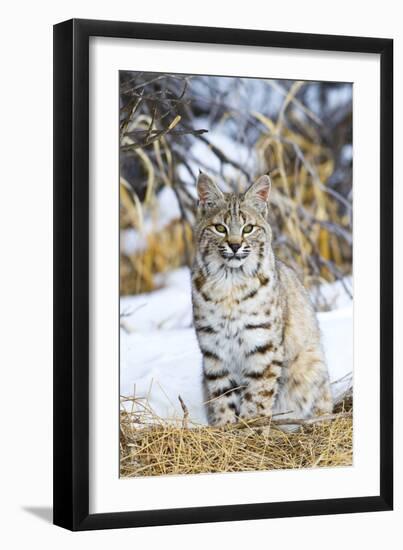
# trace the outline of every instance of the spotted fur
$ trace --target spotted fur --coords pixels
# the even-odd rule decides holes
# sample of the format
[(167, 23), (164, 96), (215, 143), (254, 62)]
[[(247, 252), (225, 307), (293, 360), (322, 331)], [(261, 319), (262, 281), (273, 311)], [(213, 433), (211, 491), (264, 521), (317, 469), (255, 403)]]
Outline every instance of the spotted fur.
[(268, 220), (268, 203), (270, 188), (269, 176), (262, 176), (243, 194), (223, 193), (207, 175), (200, 174), (197, 185), (199, 202), (195, 233), (196, 252), (192, 275), (192, 293), (195, 327), (203, 359), (204, 385), (210, 423), (216, 425), (236, 422), (240, 418), (267, 416), (281, 412), (288, 418), (304, 418), (333, 410), (328, 374), (320, 340), (320, 334), (315, 314), (306, 292), (293, 270), (275, 258), (271, 247), (272, 233)]

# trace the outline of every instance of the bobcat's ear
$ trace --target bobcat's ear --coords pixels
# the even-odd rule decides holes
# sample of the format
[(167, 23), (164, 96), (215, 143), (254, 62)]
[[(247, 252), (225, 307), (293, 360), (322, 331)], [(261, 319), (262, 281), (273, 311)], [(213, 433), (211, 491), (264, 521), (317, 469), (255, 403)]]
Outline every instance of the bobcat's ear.
[(271, 188), (271, 181), (269, 175), (264, 175), (259, 177), (255, 183), (251, 185), (244, 195), (244, 199), (252, 203), (254, 207), (259, 210), (263, 210), (267, 207)]
[(200, 172), (197, 183), (197, 192), (199, 201), (201, 206), (206, 207), (211, 207), (224, 198), (223, 193), (210, 177), (205, 174)]

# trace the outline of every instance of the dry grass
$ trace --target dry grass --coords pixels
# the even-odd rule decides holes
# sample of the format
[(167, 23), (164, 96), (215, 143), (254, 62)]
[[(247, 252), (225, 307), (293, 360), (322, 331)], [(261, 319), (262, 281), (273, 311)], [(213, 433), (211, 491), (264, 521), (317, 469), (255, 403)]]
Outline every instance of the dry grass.
[(120, 254), (120, 295), (133, 295), (151, 291), (157, 288), (155, 281), (155, 275), (175, 269), (188, 263), (186, 255), (191, 254), (191, 235), (192, 231), (188, 223), (184, 223), (180, 220), (174, 220), (162, 230), (147, 235), (147, 247), (143, 251), (128, 255)]
[(194, 426), (187, 428), (187, 417), (183, 421), (186, 427), (156, 417), (144, 401), (132, 398), (133, 407), (131, 411), (121, 410), (120, 439), (121, 477), (153, 476), (175, 474), (188, 474), (251, 471), (282, 469), (347, 466), (352, 465), (352, 439), (353, 431), (352, 416), (343, 414), (347, 411), (352, 413), (351, 400), (345, 400), (335, 410), (341, 414), (332, 420), (324, 421), (301, 427), (297, 432), (285, 433), (273, 425), (263, 428), (250, 427), (223, 429), (206, 426)]

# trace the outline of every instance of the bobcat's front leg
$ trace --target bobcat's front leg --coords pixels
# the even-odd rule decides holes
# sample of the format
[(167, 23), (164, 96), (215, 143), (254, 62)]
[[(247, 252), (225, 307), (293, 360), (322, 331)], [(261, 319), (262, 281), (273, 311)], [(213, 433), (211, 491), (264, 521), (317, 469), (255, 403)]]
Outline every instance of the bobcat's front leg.
[(259, 366), (255, 361), (251, 364), (246, 363), (246, 367), (243, 371), (244, 379), (244, 387), (242, 397), (240, 412), (240, 417), (246, 419), (262, 416), (271, 416), (278, 389), (278, 380), (281, 373), (281, 363), (276, 360), (269, 360), (263, 365)]
[(220, 357), (214, 353), (208, 352), (203, 352), (203, 359), (204, 381), (207, 397), (207, 401), (210, 424), (219, 426), (237, 422), (240, 408), (240, 388), (230, 371)]

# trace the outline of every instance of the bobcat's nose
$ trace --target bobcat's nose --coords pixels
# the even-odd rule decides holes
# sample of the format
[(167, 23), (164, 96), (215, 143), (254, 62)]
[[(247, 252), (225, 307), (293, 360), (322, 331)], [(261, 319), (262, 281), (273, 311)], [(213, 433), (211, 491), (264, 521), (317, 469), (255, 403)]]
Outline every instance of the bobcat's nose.
[(230, 247), (234, 254), (240, 249), (242, 245), (238, 243), (228, 243)]

